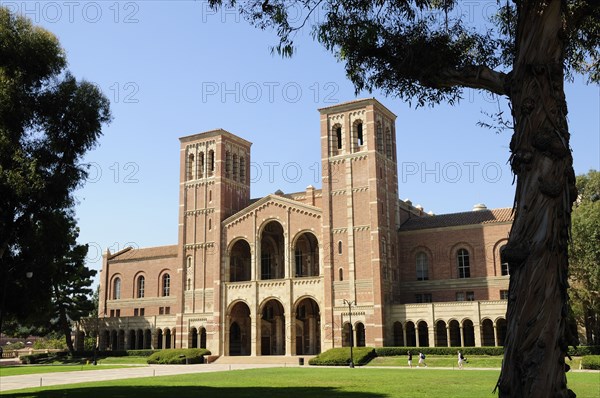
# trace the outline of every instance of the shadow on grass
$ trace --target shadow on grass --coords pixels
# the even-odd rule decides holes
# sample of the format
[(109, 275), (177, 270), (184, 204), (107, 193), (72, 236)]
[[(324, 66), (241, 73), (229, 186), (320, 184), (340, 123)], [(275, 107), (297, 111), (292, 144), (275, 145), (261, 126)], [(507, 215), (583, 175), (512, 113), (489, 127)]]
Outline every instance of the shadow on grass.
[(101, 387), (54, 389), (45, 391), (22, 393), (16, 392), (2, 395), (7, 397), (22, 398), (85, 398), (93, 398), (98, 397), (109, 398), (129, 398), (133, 397), (154, 398), (168, 398), (172, 397), (183, 398), (213, 397), (224, 398), (263, 398), (267, 397), (300, 398), (383, 398), (387, 395), (374, 393), (342, 391), (331, 387), (219, 387), (193, 386), (112, 386), (110, 387)]

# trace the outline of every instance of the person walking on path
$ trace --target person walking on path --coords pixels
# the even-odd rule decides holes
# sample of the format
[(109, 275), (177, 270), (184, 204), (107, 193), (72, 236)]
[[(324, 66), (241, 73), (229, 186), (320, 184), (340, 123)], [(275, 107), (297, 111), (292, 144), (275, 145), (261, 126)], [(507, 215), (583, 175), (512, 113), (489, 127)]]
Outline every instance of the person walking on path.
[(412, 354), (409, 350), (407, 353), (408, 357), (408, 364), (411, 369), (412, 367)]
[(427, 364), (425, 362), (425, 355), (421, 352), (419, 352), (419, 357), (418, 366), (419, 368), (422, 364), (425, 367), (427, 367)]
[(459, 369), (463, 369), (463, 366), (465, 359), (461, 351), (458, 351), (458, 367)]

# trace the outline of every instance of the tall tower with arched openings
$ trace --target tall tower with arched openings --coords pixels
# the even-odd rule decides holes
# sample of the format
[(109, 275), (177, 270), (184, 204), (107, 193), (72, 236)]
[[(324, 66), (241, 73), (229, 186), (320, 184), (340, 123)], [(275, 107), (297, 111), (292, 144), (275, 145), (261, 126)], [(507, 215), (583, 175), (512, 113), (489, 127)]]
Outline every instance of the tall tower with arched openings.
[(179, 258), (182, 262), (180, 275), (182, 288), (181, 303), (182, 312), (178, 314), (177, 338), (184, 338), (188, 335), (186, 318), (192, 314), (196, 317), (206, 315), (208, 324), (214, 325), (212, 330), (206, 330), (210, 334), (218, 334), (220, 322), (219, 301), (222, 275), (220, 266), (222, 253), (221, 240), (222, 233), (221, 222), (231, 215), (248, 206), (250, 199), (250, 151), (251, 143), (222, 129), (219, 129), (180, 138), (180, 163)]
[[(375, 99), (363, 99), (321, 109), (321, 135), (323, 198), (323, 240), (330, 243), (324, 251), (324, 315), (325, 329), (324, 348), (343, 345), (348, 339), (345, 335), (350, 329), (348, 322), (352, 314), (352, 323), (368, 329), (366, 345), (384, 346), (385, 322), (384, 304), (392, 302), (393, 264), (397, 264), (397, 228), (399, 224), (395, 123), (396, 116)], [(354, 342), (358, 337), (366, 335), (354, 329)], [(351, 315), (344, 301), (353, 303)]]

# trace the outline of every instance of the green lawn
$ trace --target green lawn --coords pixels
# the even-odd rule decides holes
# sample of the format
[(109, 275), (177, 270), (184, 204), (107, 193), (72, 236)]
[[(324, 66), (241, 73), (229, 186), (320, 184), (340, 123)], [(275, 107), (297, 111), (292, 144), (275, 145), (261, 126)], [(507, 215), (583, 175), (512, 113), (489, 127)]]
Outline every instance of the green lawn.
[[(423, 369), (324, 368), (273, 368), (146, 378), (101, 382), (23, 390), (2, 394), (3, 397), (28, 398), (85, 398), (100, 397), (123, 398), (128, 397), (161, 398), (170, 397), (187, 398), (208, 397), (231, 398), (265, 398), (269, 397), (302, 398), (386, 398), (454, 397), (469, 398), (493, 397), (492, 391), (498, 376), (498, 370), (470, 371)], [(577, 373), (569, 375), (569, 385), (576, 393), (578, 398), (597, 398), (600, 385), (600, 375), (596, 373)]]
[(90, 364), (74, 365), (53, 364), (51, 365), (28, 365), (6, 366), (0, 367), (0, 377), (7, 376), (22, 375), (37, 374), (63, 372), (82, 371), (105, 369), (112, 369), (129, 367), (117, 364), (111, 365), (102, 365), (94, 366)]

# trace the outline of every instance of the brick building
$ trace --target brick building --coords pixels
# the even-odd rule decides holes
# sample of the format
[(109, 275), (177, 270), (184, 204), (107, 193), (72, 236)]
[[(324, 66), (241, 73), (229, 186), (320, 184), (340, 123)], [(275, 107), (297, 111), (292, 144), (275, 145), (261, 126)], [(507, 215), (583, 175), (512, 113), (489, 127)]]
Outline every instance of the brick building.
[(482, 204), (469, 212), (433, 216), (398, 197), (395, 115), (375, 99), (363, 99), (321, 109), (322, 190), (309, 186), (302, 192), (286, 194), (279, 191), (258, 199), (250, 199), (251, 143), (222, 129), (180, 138), (180, 184), (179, 237), (176, 245), (104, 253), (100, 287), (100, 349), (206, 347), (216, 355), (308, 355), (350, 344), (352, 330), (355, 346), (464, 346), (501, 345), (504, 338), (508, 269), (500, 260), (499, 251), (507, 239), (512, 220), (511, 209), (488, 210)]

